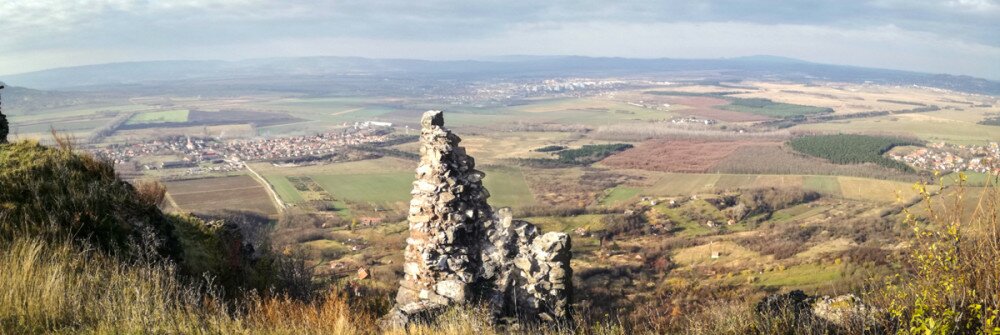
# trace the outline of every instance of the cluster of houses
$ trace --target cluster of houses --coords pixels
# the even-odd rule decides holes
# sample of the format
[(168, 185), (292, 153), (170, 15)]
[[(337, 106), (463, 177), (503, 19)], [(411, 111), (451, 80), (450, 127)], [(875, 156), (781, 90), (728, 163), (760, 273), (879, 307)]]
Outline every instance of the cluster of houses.
[(958, 145), (942, 143), (935, 143), (923, 148), (919, 148), (905, 154), (889, 153), (890, 158), (907, 164), (919, 169), (951, 172), (970, 171), (984, 173), (1000, 173), (1000, 145), (996, 142), (990, 142), (986, 145)]
[(314, 135), (271, 138), (259, 138), (243, 140), (224, 140), (213, 138), (196, 138), (179, 136), (131, 144), (115, 144), (91, 150), (96, 156), (111, 160), (116, 164), (124, 164), (142, 157), (167, 156), (175, 156), (179, 159), (143, 166), (148, 169), (191, 168), (204, 163), (215, 164), (213, 168), (222, 171), (240, 169), (246, 161), (272, 161), (328, 155), (345, 146), (385, 141), (389, 133), (376, 128), (364, 128), (350, 132), (331, 132)]
[(693, 117), (678, 117), (670, 120), (671, 123), (676, 124), (694, 124), (713, 125), (719, 122), (712, 119), (705, 119)]

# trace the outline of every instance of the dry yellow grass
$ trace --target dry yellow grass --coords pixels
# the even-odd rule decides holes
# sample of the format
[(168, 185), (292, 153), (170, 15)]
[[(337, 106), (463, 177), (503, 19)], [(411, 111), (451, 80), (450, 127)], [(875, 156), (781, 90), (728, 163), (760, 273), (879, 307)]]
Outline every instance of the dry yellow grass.
[[(673, 255), (673, 260), (679, 264), (688, 265), (707, 263), (711, 262), (722, 265), (746, 265), (751, 262), (758, 263), (769, 263), (773, 260), (773, 256), (763, 256), (758, 253), (745, 248), (730, 241), (716, 241), (710, 243), (679, 250)], [(713, 252), (720, 252), (720, 258), (712, 260), (711, 256)]]
[(36, 239), (18, 239), (0, 244), (0, 300), (0, 333), (127, 334), (155, 333), (172, 334), (355, 334), (373, 323), (370, 318), (350, 313), (346, 302), (337, 295), (331, 295), (317, 304), (308, 304), (281, 298), (264, 299), (253, 296), (237, 303), (240, 308), (233, 308), (203, 286), (185, 283), (178, 279), (173, 266), (164, 262), (124, 262), (91, 250), (80, 249), (67, 242), (54, 243)]
[[(382, 330), (377, 325), (378, 315), (362, 302), (351, 303), (336, 289), (312, 302), (304, 302), (282, 297), (263, 298), (252, 292), (234, 301), (223, 301), (212, 288), (182, 281), (169, 262), (159, 261), (125, 262), (89, 249), (82, 249), (69, 242), (51, 242), (38, 239), (16, 239), (0, 243), (0, 311), (0, 334), (333, 334), (480, 334), (484, 335), (516, 333), (531, 334), (561, 334), (572, 330), (555, 328), (528, 328), (517, 331), (495, 329), (489, 325), (489, 314), (482, 308), (462, 307), (447, 311), (434, 325), (415, 325), (406, 329)], [(575, 332), (583, 334), (624, 334), (618, 324), (596, 322)]]
[(934, 105), (942, 107), (952, 107), (966, 109), (970, 108), (969, 103), (980, 103), (986, 98), (942, 90), (926, 88), (856, 84), (838, 83), (827, 83), (823, 85), (808, 85), (792, 83), (775, 83), (750, 82), (742, 84), (751, 85), (759, 90), (751, 93), (732, 95), (736, 97), (755, 98), (765, 98), (780, 102), (832, 108), (838, 113), (845, 114), (872, 111), (886, 111), (903, 110), (920, 107), (914, 104)]

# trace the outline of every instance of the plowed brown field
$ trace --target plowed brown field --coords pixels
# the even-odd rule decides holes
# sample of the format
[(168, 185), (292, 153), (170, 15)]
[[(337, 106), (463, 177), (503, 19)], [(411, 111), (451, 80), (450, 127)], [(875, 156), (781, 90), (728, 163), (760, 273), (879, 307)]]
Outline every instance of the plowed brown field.
[(730, 111), (714, 108), (716, 106), (725, 105), (729, 103), (727, 100), (709, 97), (670, 97), (669, 100), (671, 104), (686, 106), (690, 108), (676, 109), (672, 109), (672, 111), (693, 116), (729, 122), (745, 122), (771, 120), (768, 117), (749, 113)]

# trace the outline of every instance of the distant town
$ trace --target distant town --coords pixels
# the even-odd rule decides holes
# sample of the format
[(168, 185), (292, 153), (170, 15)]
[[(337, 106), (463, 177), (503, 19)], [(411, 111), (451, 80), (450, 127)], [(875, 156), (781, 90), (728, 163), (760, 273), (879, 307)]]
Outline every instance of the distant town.
[(982, 173), (1000, 173), (1000, 145), (996, 142), (990, 142), (986, 145), (958, 145), (942, 143), (932, 143), (923, 148), (918, 148), (906, 154), (889, 154), (890, 158), (900, 161), (919, 169), (952, 172), (970, 171)]
[[(189, 168), (191, 173), (208, 172), (224, 172), (241, 170), (246, 162), (267, 161), (277, 164), (294, 160), (326, 157), (347, 146), (386, 141), (391, 133), (391, 123), (377, 122), (365, 122), (343, 130), (333, 131), (315, 135), (265, 138), (223, 140), (218, 138), (208, 137), (175, 136), (136, 143), (110, 145), (90, 150), (96, 156), (113, 161), (117, 165), (124, 165), (141, 162), (138, 166), (146, 170)], [(176, 157), (175, 160), (161, 160), (155, 163), (149, 159), (154, 157)]]

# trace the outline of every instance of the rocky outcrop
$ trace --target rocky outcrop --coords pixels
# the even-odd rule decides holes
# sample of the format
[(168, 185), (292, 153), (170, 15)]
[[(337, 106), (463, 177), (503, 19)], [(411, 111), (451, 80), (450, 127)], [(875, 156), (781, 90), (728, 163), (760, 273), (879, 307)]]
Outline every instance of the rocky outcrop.
[[(0, 143), (7, 143), (7, 138), (9, 131), (9, 125), (6, 116), (2, 112), (2, 99), (0, 99)], [(4, 87), (4, 83), (0, 83), (0, 91), (2, 91)]]
[(838, 333), (838, 330), (860, 328), (873, 333), (885, 333), (884, 329), (878, 327), (877, 317), (878, 313), (866, 305), (857, 297), (852, 294), (848, 294), (835, 297), (824, 296), (820, 297), (807, 295), (802, 290), (794, 290), (787, 293), (777, 293), (766, 296), (756, 305), (756, 313), (763, 316), (790, 318), (795, 324), (807, 324), (813, 327), (823, 327), (829, 329), (831, 333)]
[(525, 221), (513, 220), (508, 208), (494, 212), (487, 202), (490, 193), (481, 185), (485, 174), (475, 169), (475, 162), (459, 144), (461, 139), (445, 128), (442, 111), (427, 111), (422, 118), (420, 162), (417, 168), (408, 217), (410, 235), (406, 242), (404, 272), (396, 298), (396, 306), (385, 319), (386, 327), (399, 327), (418, 321), (428, 321), (448, 306), (481, 303), (489, 307), (496, 322), (523, 321), (570, 322), (572, 296), (571, 243), (569, 236), (563, 233), (549, 233), (541, 235), (535, 226)]

